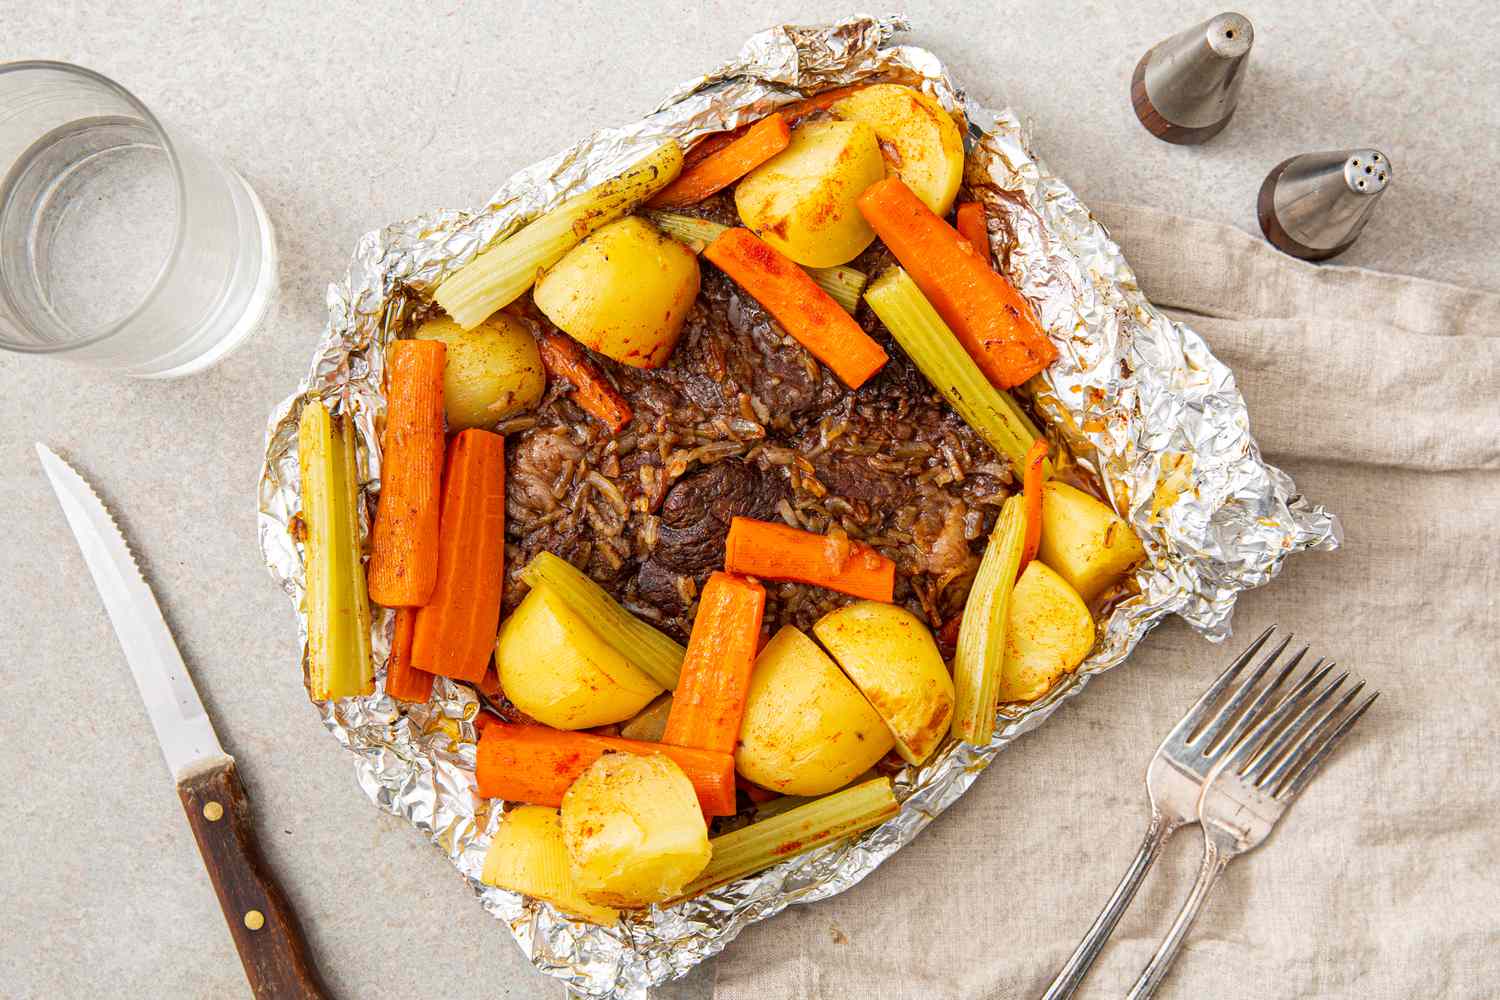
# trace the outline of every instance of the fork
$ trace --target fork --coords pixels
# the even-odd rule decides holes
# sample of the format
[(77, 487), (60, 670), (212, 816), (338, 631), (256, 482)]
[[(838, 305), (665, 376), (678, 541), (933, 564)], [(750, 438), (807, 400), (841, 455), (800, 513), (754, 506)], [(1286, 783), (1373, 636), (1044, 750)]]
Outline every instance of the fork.
[(1148, 767), (1146, 780), (1151, 816), (1140, 849), (1100, 914), (1044, 994), (1042, 1000), (1063, 1000), (1074, 993), (1109, 938), (1166, 841), (1183, 825), (1197, 821), (1200, 793), (1217, 766), (1225, 761), (1251, 728), (1260, 722), (1270, 699), (1307, 652), (1305, 647), (1294, 655), (1269, 684), (1263, 687), (1246, 708), (1256, 687), (1276, 663), (1292, 639), (1288, 635), (1231, 691), (1231, 685), (1274, 633), (1274, 624), (1253, 641), (1223, 672), (1162, 741)]
[(1346, 670), (1331, 682), (1325, 682), (1334, 665), (1318, 661), (1295, 687), (1234, 749), (1215, 771), (1202, 793), (1197, 811), (1204, 835), (1204, 852), (1197, 881), (1167, 935), (1129, 993), (1128, 1000), (1142, 1000), (1152, 995), (1165, 977), (1185, 937), (1217, 879), (1234, 858), (1260, 845), (1336, 746), (1380, 695), (1375, 690), (1354, 706), (1366, 683), (1358, 679), (1331, 708), (1326, 707), (1350, 675)]

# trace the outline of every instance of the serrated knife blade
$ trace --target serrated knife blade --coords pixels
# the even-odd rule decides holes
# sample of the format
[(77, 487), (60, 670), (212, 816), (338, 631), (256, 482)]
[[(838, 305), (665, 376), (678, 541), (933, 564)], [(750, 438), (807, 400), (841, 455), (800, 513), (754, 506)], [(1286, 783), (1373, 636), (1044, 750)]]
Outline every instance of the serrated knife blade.
[(111, 621), (175, 782), (202, 766), (222, 761), (226, 757), (157, 603), (114, 519), (87, 481), (51, 450), (39, 443), (35, 446), (43, 468), (56, 494)]

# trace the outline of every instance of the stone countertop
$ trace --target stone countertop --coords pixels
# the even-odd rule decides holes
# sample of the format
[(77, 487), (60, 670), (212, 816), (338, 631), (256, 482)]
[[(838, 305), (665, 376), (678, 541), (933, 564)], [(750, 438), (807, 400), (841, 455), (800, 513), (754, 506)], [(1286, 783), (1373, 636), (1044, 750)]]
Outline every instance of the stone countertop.
[[(266, 415), (302, 374), (325, 315), (324, 292), (365, 230), (437, 207), (477, 205), (511, 172), (594, 128), (636, 118), (673, 87), (731, 55), (748, 35), (772, 23), (830, 21), (850, 9), (833, 3), (608, 3), (589, 10), (560, 5), (451, 3), (419, 10), (335, 0), (325, 3), (86, 5), (0, 1), (0, 60), (51, 57), (101, 70), (235, 165), (258, 190), (278, 231), (281, 291), (269, 319), (243, 348), (209, 373), (177, 382), (128, 381), (16, 355), (0, 355), (0, 505), (16, 532), (0, 552), (0, 711), (8, 741), (0, 781), (14, 807), (0, 865), (5, 933), (0, 941), (0, 993), (12, 996), (221, 997), (243, 995), (244, 978), (141, 705), (90, 579), (31, 450), (43, 440), (76, 464), (113, 507), (144, 565), (227, 750), (240, 760), (265, 852), (299, 910), (327, 978), (340, 995), (550, 997), (558, 989), (532, 972), (507, 933), (474, 902), (447, 862), (404, 822), (373, 809), (353, 782), (352, 761), (321, 729), (299, 683), (294, 619), (259, 562), (253, 505)], [(1145, 13), (1079, 0), (1033, 5), (907, 4), (916, 43), (934, 49), (979, 100), (1023, 108), (1042, 154), (1086, 199), (1136, 202), (1254, 229), (1255, 191), (1269, 167), (1297, 151), (1370, 144), (1390, 154), (1397, 177), (1361, 240), (1340, 262), (1500, 290), (1495, 191), (1500, 188), (1500, 78), (1491, 65), (1500, 12), (1471, 0), (1428, 14), (1354, 3), (1253, 3), (1257, 40), (1238, 115), (1210, 145), (1187, 149), (1156, 142), (1135, 122), (1127, 101), (1130, 70), (1147, 46), (1213, 11), (1177, 1)], [(1086, 698), (1104, 719), (1126, 689), (1119, 672), (1096, 683)], [(710, 996), (713, 964), (660, 993), (664, 999)]]

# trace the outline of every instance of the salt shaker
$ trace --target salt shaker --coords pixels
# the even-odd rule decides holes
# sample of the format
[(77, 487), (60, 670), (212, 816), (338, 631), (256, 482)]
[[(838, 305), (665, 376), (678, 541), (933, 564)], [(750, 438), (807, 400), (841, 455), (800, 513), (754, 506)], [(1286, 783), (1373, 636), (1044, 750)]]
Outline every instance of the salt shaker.
[(1376, 203), (1394, 178), (1389, 157), (1372, 147), (1300, 154), (1283, 161), (1270, 171), (1260, 189), (1257, 206), (1258, 221), (1267, 241), (1285, 253), (1307, 260), (1324, 260), (1342, 253), (1354, 243), (1365, 226)]
[(1223, 129), (1234, 113), (1255, 33), (1249, 20), (1240, 14), (1228, 11), (1166, 39), (1149, 49), (1137, 64), (1131, 82), (1131, 100), (1139, 121), (1157, 138), (1176, 144), (1193, 145), (1203, 143)]

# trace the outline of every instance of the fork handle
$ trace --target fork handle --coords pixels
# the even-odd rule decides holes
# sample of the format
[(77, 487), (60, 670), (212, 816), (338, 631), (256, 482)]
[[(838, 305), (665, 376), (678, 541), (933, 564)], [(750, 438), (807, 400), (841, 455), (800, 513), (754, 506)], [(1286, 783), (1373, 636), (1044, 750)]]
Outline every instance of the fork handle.
[(1234, 855), (1223, 850), (1205, 830), (1205, 846), (1199, 874), (1192, 890), (1167, 935), (1138, 979), (1127, 995), (1127, 1000), (1143, 1000), (1152, 996), (1166, 976), (1187, 934), (1214, 885)]
[(1043, 995), (1043, 1000), (1064, 1000), (1075, 992), (1113, 932), (1166, 841), (1178, 827), (1168, 823), (1160, 812), (1153, 808), (1149, 826), (1139, 850), (1116, 889), (1082, 940)]

